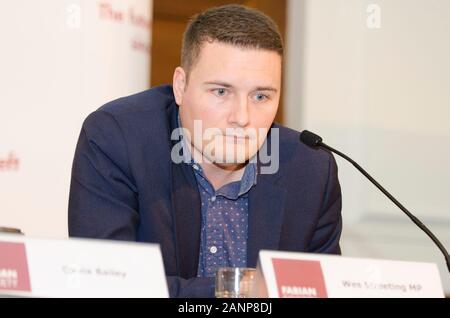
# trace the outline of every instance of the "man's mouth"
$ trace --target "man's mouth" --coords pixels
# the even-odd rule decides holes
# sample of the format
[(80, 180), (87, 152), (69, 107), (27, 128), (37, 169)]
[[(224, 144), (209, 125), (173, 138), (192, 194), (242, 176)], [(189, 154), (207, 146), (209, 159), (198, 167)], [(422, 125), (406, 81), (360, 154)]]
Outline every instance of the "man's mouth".
[(227, 140), (235, 142), (244, 142), (249, 140), (250, 138), (249, 136), (245, 136), (229, 135), (223, 135), (223, 137)]

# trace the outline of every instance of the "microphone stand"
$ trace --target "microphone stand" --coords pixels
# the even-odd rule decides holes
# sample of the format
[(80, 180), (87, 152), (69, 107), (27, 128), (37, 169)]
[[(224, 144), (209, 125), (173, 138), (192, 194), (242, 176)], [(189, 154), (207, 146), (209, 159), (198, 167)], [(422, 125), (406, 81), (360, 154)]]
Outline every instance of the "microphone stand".
[(349, 157), (341, 152), (329, 146), (322, 142), (322, 138), (317, 135), (308, 131), (304, 131), (301, 135), (300, 140), (306, 144), (311, 147), (321, 147), (338, 155), (348, 161), (354, 166), (373, 184), (384, 194), (398, 207), (422, 230), (426, 233), (437, 246), (440, 250), (444, 256), (447, 266), (448, 271), (450, 272), (450, 257), (447, 251), (443, 245), (431, 231), (416, 217), (410, 212), (396, 199), (383, 187), (372, 177), (357, 163)]

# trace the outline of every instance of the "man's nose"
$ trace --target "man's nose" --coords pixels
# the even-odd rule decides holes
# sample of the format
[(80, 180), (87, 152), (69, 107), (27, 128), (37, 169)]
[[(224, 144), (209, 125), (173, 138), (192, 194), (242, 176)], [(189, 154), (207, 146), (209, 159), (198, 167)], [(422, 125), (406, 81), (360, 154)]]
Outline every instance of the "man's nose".
[(248, 101), (247, 97), (243, 97), (236, 101), (236, 102), (233, 106), (229, 117), (229, 121), (230, 123), (239, 127), (246, 127), (249, 123), (249, 116)]

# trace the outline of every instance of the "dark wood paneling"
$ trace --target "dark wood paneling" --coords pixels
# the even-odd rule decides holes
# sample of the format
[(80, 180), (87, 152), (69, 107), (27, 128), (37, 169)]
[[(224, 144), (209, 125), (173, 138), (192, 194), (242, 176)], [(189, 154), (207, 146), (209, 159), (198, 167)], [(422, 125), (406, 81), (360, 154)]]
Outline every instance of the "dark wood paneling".
[(212, 7), (235, 3), (239, 4), (243, 4), (247, 1), (237, 1), (215, 0), (154, 0), (154, 11), (158, 16), (166, 18), (177, 19), (188, 19), (196, 14)]

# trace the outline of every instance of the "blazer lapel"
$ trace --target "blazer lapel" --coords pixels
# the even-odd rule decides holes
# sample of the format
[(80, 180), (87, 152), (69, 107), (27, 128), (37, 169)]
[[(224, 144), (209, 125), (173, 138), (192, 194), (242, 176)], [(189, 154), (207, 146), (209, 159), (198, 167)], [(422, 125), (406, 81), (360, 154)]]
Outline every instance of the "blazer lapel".
[(249, 192), (249, 222), (247, 248), (247, 267), (256, 267), (256, 263), (260, 249), (278, 250), (283, 218), (286, 189), (276, 185), (274, 181), (279, 178), (275, 175), (260, 175), (258, 177), (256, 186)]
[[(172, 163), (171, 176), (171, 189), (172, 210), (175, 227), (174, 230), (175, 239), (177, 268), (179, 275), (184, 278), (196, 277), (197, 273), (200, 244), (201, 224), (201, 201), (195, 177), (191, 167), (184, 163)], [(177, 120), (178, 116), (178, 106), (173, 102), (168, 111), (170, 118), (171, 133), (178, 126)], [(172, 148), (179, 140), (172, 140)]]
[(195, 177), (189, 166), (185, 164), (172, 164), (172, 202), (174, 210), (175, 233), (176, 237), (175, 241), (177, 254), (177, 262), (179, 275), (184, 278), (196, 277), (197, 273), (200, 243), (201, 221), (201, 200), (197, 188)]

